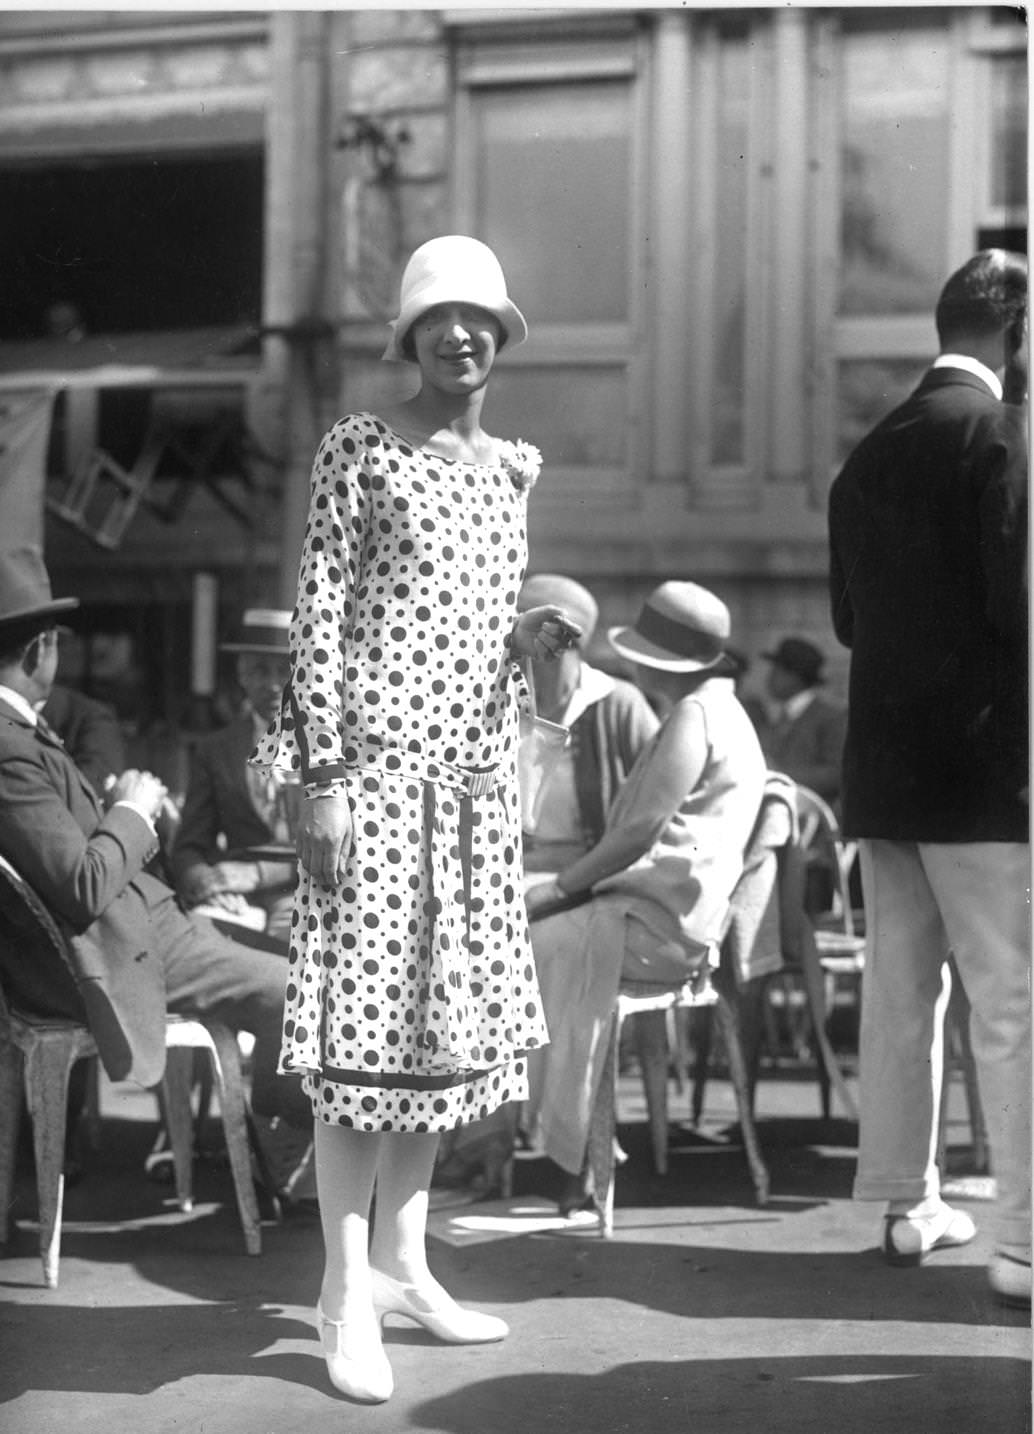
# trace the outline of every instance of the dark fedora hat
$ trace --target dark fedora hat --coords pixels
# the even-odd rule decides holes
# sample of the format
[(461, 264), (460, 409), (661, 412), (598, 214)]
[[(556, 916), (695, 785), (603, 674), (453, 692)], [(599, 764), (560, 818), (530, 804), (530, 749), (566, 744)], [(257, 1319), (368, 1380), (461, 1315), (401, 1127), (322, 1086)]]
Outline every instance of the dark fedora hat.
[(27, 637), (52, 625), (55, 619), (79, 607), (79, 598), (53, 598), (49, 577), (40, 550), (30, 544), (16, 547), (0, 549), (0, 638), (9, 639), (23, 634)]
[(782, 667), (795, 675), (808, 686), (813, 686), (823, 681), (822, 670), (825, 659), (820, 649), (803, 638), (795, 637), (787, 637), (782, 639), (774, 651), (761, 654), (765, 659)]
[(669, 581), (662, 584), (649, 594), (633, 626), (611, 628), (608, 635), (612, 646), (623, 656), (635, 663), (665, 671), (688, 672), (713, 668), (721, 662), (730, 632), (730, 616), (728, 608), (714, 593), (692, 582)]
[(227, 652), (289, 655), (289, 631), (292, 614), (290, 610), (253, 608), (245, 611), (239, 629), (233, 638), (220, 644), (222, 650)]

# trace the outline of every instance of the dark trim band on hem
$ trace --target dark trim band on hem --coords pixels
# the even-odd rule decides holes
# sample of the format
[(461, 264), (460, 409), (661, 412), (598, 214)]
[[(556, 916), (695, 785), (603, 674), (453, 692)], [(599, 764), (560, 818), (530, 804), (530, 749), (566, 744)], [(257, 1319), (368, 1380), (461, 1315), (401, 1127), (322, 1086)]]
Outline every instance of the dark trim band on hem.
[(316, 1079), (322, 1079), (336, 1084), (373, 1089), (429, 1091), (442, 1090), (470, 1084), (489, 1075), (495, 1070), (504, 1069), (522, 1057), (515, 1056), (513, 1061), (478, 1070), (426, 1076), (403, 1072), (392, 1073), (346, 1070), (331, 1066), (324, 1066), (322, 1071), (313, 1073)]

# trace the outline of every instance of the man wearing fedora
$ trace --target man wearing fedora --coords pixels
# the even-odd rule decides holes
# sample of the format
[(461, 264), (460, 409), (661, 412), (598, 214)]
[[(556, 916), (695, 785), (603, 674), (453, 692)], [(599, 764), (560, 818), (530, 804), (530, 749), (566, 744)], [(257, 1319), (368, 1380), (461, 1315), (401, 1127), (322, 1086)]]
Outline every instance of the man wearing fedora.
[(0, 552), (0, 851), (33, 888), (69, 939), (71, 971), (55, 953), (50, 961), (19, 961), (17, 944), (0, 942), (0, 970), (6, 991), (16, 1003), (41, 1014), (76, 1019), (89, 1025), (108, 1076), (150, 1087), (159, 1082), (164, 1068), (166, 1013), (216, 1017), (254, 1035), (252, 1106), (269, 1120), (266, 1157), (279, 1174), (285, 1165), (277, 1148), (279, 1123), (293, 1152), (311, 1124), (311, 1108), (297, 1080), (276, 1074), (284, 996), (284, 962), (275, 952), (245, 948), (221, 935), (209, 920), (183, 913), (173, 890), (146, 869), (158, 846), (155, 824), (166, 789), (152, 774), (131, 768), (119, 775), (101, 800), (39, 713), (56, 675), (58, 626), (79, 606), (77, 598), (54, 599), (42, 557), (34, 547)]
[(966, 1244), (976, 1233), (970, 1215), (943, 1202), (936, 1159), (950, 950), (970, 1004), (972, 1042), (997, 1187), (995, 1247), (987, 1270), (991, 1288), (1002, 1300), (1031, 1304), (1031, 1054), (1027, 570), (1028, 497), (1025, 419), (1021, 408), (1003, 401), (1003, 375), (1027, 363), (1027, 260), (1021, 255), (986, 249), (967, 261), (944, 285), (935, 312), (941, 352), (914, 392), (859, 444), (832, 485), (829, 507), (832, 615), (837, 636), (851, 651), (848, 729), (844, 769), (844, 831), (859, 840), (867, 931), (860, 1051), (861, 1119), (855, 1198), (887, 1202), (882, 1247), (889, 1264), (917, 1265), (937, 1248)]
[(226, 727), (199, 740), (194, 748), (183, 810), (170, 861), (176, 889), (187, 909), (203, 906), (209, 914), (231, 920), (257, 916), (259, 929), (287, 949), (296, 867), (294, 860), (258, 859), (249, 850), (286, 842), (290, 836), (290, 793), (284, 785), (284, 774), (248, 766), (248, 757), (278, 711), (290, 670), (288, 638), (290, 610), (256, 608), (246, 611), (237, 634), (221, 648), (236, 655), (236, 675), (245, 698), (245, 710)]
[(785, 636), (773, 651), (761, 654), (769, 664), (765, 690), (776, 711), (772, 721), (763, 727), (759, 735), (770, 768), (784, 773), (797, 783), (811, 789), (833, 805), (839, 800), (846, 719), (845, 707), (822, 694), (824, 655), (817, 646), (800, 636)]

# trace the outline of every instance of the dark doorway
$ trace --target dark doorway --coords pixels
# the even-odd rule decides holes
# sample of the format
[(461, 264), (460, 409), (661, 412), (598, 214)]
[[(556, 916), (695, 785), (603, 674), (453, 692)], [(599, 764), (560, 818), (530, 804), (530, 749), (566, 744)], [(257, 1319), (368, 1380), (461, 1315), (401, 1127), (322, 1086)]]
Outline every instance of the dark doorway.
[(87, 335), (258, 323), (261, 311), (263, 252), (263, 154), (257, 151), (208, 157), (117, 158), (0, 170), (0, 270), (6, 277), (0, 293), (0, 340), (46, 337), (58, 306), (73, 307)]

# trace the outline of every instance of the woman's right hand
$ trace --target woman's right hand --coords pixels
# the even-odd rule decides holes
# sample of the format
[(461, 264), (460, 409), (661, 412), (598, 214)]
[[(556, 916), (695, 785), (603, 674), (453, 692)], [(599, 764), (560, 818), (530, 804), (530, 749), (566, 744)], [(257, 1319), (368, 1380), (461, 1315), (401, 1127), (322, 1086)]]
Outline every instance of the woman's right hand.
[(306, 796), (296, 836), (296, 849), (301, 866), (318, 883), (329, 888), (339, 885), (343, 879), (347, 860), (352, 846), (353, 828), (351, 809), (346, 792)]
[(582, 634), (581, 628), (567, 617), (562, 608), (550, 604), (527, 609), (518, 615), (512, 630), (511, 641), (512, 651), (519, 657), (528, 657), (535, 661), (556, 659), (563, 651), (576, 645)]

